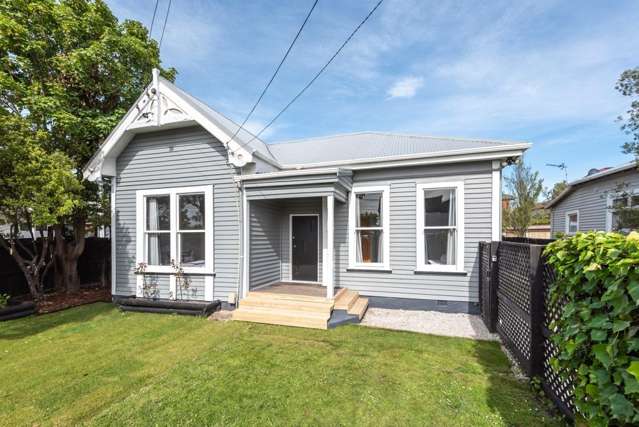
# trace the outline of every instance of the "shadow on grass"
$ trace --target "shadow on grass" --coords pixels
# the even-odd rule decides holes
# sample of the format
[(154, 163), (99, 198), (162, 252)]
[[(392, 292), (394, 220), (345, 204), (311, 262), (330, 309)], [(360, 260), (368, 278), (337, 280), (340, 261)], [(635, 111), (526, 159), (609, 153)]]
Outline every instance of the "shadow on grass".
[(7, 321), (0, 323), (0, 340), (17, 340), (22, 339), (42, 333), (46, 331), (66, 324), (88, 322), (97, 316), (108, 312), (115, 309), (111, 303), (93, 303), (48, 314), (43, 314)]

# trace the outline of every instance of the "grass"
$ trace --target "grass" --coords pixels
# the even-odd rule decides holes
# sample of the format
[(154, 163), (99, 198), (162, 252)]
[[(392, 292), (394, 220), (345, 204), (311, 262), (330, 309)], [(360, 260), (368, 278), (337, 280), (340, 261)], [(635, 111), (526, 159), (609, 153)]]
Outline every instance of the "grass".
[(164, 315), (121, 313), (110, 304), (98, 303), (47, 315), (0, 323), (0, 425), (125, 425), (230, 425), (310, 424), (333, 425), (433, 425), (442, 426), (557, 425), (543, 411), (527, 385), (513, 378), (506, 358), (496, 343), (347, 326), (327, 331), (320, 331), (236, 322), (214, 322), (197, 318)]

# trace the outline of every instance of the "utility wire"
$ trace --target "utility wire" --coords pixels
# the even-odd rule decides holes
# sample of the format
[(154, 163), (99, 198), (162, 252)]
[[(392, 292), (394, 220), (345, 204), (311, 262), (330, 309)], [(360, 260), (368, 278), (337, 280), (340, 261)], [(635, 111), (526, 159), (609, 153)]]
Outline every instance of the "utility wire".
[(288, 104), (265, 126), (261, 130), (242, 146), (245, 146), (257, 138), (277, 120), (297, 99), (301, 97), (306, 90), (314, 83), (339, 54), (359, 30), (367, 21), (383, 2), (385, 0), (380, 0), (352, 32), (328, 61), (316, 74)]
[(159, 2), (159, 0), (156, 0), (152, 18), (152, 21), (150, 26), (149, 37), (153, 36), (152, 35), (153, 28), (157, 10)]
[(267, 84), (262, 91), (260, 95), (239, 127), (229, 139), (227, 144), (237, 136), (252, 115), (276, 77), (281, 68), (295, 44), (314, 10), (319, 0), (315, 0), (312, 6), (306, 16), (296, 35), (290, 44), (279, 64), (275, 70)]
[(158, 48), (160, 51), (162, 43), (168, 18), (171, 6), (172, 0), (169, 0), (169, 1), (167, 9), (165, 16), (164, 22)]

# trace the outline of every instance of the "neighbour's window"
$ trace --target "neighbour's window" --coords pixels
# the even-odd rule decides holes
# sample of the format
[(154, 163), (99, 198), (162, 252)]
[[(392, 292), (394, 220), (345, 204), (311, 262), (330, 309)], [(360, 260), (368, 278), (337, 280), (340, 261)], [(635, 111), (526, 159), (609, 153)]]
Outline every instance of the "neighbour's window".
[(202, 271), (204, 267), (212, 268), (212, 219), (206, 217), (211, 215), (212, 199), (212, 189), (207, 187), (192, 187), (188, 188), (165, 190), (143, 190), (138, 192), (139, 205), (143, 210), (141, 219), (142, 225), (138, 224), (138, 230), (142, 226), (142, 241), (139, 241), (143, 249), (142, 253), (138, 252), (138, 259), (147, 263), (150, 271), (155, 270), (159, 272), (170, 272), (171, 260), (192, 271)]
[(610, 223), (611, 227), (609, 231), (616, 230), (620, 230), (619, 221), (619, 215), (618, 210), (626, 208), (639, 209), (639, 194), (633, 194), (623, 194), (615, 195), (612, 199), (609, 210), (611, 218)]
[(463, 195), (463, 183), (444, 184), (435, 183), (433, 184), (418, 184), (417, 189), (417, 263), (417, 270), (434, 271), (449, 271), (462, 270), (461, 259), (463, 259), (463, 214), (460, 199)]
[(389, 246), (388, 187), (363, 187), (354, 189), (351, 197), (350, 212), (351, 236), (350, 249), (351, 267), (380, 268), (388, 268), (389, 255), (388, 250)]
[(567, 213), (566, 218), (566, 233), (569, 234), (576, 234), (579, 229), (579, 212), (577, 211), (573, 211), (575, 212), (571, 212)]

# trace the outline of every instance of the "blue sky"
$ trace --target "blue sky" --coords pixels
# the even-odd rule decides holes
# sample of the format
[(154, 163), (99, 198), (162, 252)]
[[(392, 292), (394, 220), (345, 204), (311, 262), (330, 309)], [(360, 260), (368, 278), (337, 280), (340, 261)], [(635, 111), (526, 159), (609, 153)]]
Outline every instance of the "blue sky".
[[(544, 164), (566, 162), (570, 181), (584, 175), (589, 168), (615, 165), (631, 159), (619, 149), (626, 138), (615, 119), (627, 110), (631, 100), (615, 92), (614, 85), (622, 70), (639, 66), (639, 41), (636, 33), (639, 1), (454, 1), (387, 0), (318, 81), (262, 137), (267, 142), (345, 132), (372, 130), (444, 136), (522, 140), (534, 143), (525, 160), (541, 172), (547, 186), (563, 178), (563, 172)], [(235, 1), (173, 0), (162, 49), (163, 64), (179, 69), (178, 85), (240, 123), (270, 76), (312, 4), (312, 0)], [(327, 60), (377, 0), (321, 0), (282, 71), (247, 126), (256, 132), (280, 110)], [(106, 0), (118, 18), (138, 19), (149, 27), (155, 0)], [(158, 16), (162, 18), (169, 0), (160, 0)], [(161, 25), (156, 21), (153, 35), (159, 39)]]

